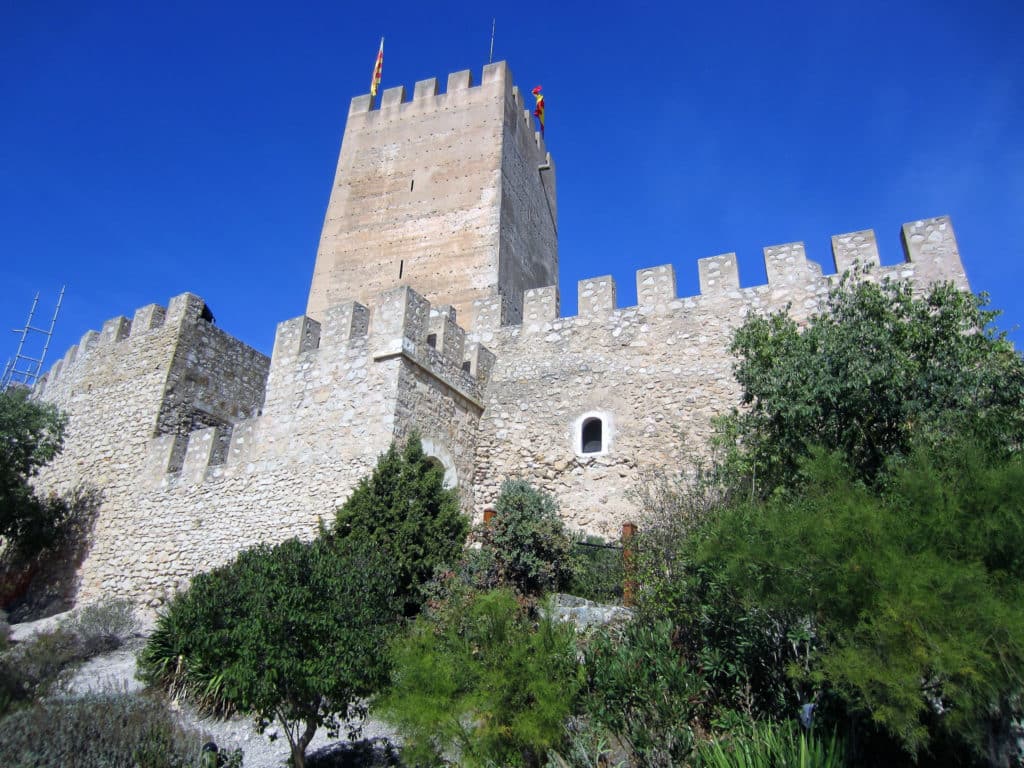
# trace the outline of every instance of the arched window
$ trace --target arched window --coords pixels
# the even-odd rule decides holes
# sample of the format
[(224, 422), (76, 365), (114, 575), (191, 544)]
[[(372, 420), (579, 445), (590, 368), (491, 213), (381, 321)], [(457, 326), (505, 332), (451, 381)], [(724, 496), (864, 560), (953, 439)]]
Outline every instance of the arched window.
[(592, 410), (583, 413), (573, 420), (570, 430), (573, 452), (580, 457), (593, 457), (607, 454), (612, 450), (615, 437), (615, 422), (613, 414), (609, 411), (597, 410)]
[(592, 417), (584, 420), (582, 424), (581, 437), (581, 452), (585, 454), (596, 453), (601, 453), (603, 449), (603, 424), (601, 419), (596, 417)]

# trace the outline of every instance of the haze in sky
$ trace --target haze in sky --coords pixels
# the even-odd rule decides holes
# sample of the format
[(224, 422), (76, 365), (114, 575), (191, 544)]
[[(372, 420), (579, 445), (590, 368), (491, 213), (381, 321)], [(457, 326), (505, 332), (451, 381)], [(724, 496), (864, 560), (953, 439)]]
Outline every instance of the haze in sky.
[(562, 314), (575, 313), (577, 279), (614, 274), (620, 307), (634, 303), (637, 268), (674, 263), (680, 296), (697, 294), (697, 258), (736, 251), (744, 287), (764, 283), (763, 246), (804, 240), (809, 257), (831, 272), (830, 235), (874, 227), (885, 264), (902, 260), (898, 228), (905, 221), (950, 214), (968, 276), (1005, 313), (999, 322), (1021, 347), (1024, 310), (1024, 119), (1024, 4), (1008, 0), (923, 2), (661, 3), (214, 3), (58, 2), (52, 4), (0, 2), (0, 328), (0, 365), (12, 354), (35, 291), (42, 293), (36, 324), (45, 325), (61, 284), (68, 288), (47, 366), (106, 319), (189, 290), (204, 297), (225, 330), (269, 354), (277, 322), (302, 314), (350, 99), (367, 91), (380, 37), (386, 36), (383, 89), (470, 68), (477, 80), (488, 59), (492, 19), (496, 19), (494, 59), (508, 61), (521, 90), (543, 84), (547, 106), (547, 144), (557, 166)]

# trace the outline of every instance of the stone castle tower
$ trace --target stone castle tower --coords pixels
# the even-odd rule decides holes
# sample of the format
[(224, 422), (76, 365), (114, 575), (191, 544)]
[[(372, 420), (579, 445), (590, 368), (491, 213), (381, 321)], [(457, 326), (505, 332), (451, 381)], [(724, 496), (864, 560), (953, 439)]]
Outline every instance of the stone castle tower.
[(406, 283), (438, 303), (451, 305), (468, 326), (474, 325), (473, 302), (499, 295), (505, 299), (503, 322), (520, 322), (524, 290), (558, 284), (557, 215), (554, 166), (533, 126), (505, 62), (485, 66), (480, 86), (474, 87), (469, 70), (449, 75), (446, 92), (439, 95), (437, 78), (417, 82), (410, 102), (403, 87), (384, 90), (379, 111), (374, 109), (369, 94), (352, 101), (309, 294), (307, 315), (319, 319), (326, 308), (347, 298), (369, 303), (375, 294)]
[[(739, 403), (728, 350), (731, 333), (748, 313), (786, 309), (803, 318), (818, 310), (834, 278), (806, 258), (802, 242), (764, 248), (768, 284), (741, 288), (735, 253), (699, 259), (700, 295), (679, 298), (671, 263), (637, 270), (637, 306), (619, 307), (610, 275), (579, 281), (577, 316), (560, 316), (554, 164), (534, 128), (505, 62), (485, 66), (479, 86), (468, 71), (450, 74), (443, 94), (435, 78), (417, 83), (409, 100), (403, 87), (386, 90), (377, 109), (368, 95), (353, 98), (313, 274), (306, 314), (278, 324), (271, 359), (214, 326), (204, 300), (187, 293), (107, 321), (100, 332), (87, 331), (38, 385), (35, 396), (61, 406), (70, 416), (65, 449), (38, 479), (42, 486), (62, 493), (86, 482), (104, 494), (92, 548), (80, 571), (81, 599), (118, 593), (156, 605), (195, 575), (257, 543), (312, 536), (391, 443), (416, 431), (458, 492), (465, 512), (478, 518), (507, 477), (523, 477), (556, 497), (570, 526), (608, 536), (636, 512), (630, 491), (650, 468), (672, 467), (707, 444), (712, 417)], [(939, 279), (968, 287), (949, 219), (940, 217), (912, 222), (903, 227), (904, 264), (881, 268), (874, 233), (867, 230), (832, 237), (835, 266), (840, 273), (856, 262), (874, 265), (874, 274), (907, 278), (922, 288)]]

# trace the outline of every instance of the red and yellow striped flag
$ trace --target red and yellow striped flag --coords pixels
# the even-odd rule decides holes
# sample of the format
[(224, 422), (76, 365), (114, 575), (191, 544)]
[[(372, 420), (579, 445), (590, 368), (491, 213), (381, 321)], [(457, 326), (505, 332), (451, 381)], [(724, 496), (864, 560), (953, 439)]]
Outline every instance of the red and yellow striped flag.
[(384, 43), (384, 39), (382, 36), (379, 49), (372, 74), (370, 92), (371, 98), (375, 98), (377, 94), (382, 77)]
[(537, 86), (531, 90), (536, 100), (536, 107), (533, 113), (538, 119), (542, 136), (544, 135), (545, 127), (545, 103), (544, 96), (542, 93), (542, 86)]

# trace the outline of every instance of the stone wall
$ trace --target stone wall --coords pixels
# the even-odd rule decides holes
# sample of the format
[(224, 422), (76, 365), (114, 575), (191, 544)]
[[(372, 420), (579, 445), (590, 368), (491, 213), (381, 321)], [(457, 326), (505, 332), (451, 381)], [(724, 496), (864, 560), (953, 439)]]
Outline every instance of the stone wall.
[[(353, 301), (325, 310), (323, 324), (304, 316), (279, 324), (268, 372), (265, 358), (202, 320), (203, 300), (188, 294), (173, 299), (163, 324), (136, 335), (123, 317), (107, 323), (103, 334), (87, 334), (85, 358), (74, 350), (54, 370), (37, 394), (62, 406), (70, 415), (69, 446), (39, 479), (44, 486), (67, 489), (82, 481), (100, 485), (104, 496), (93, 547), (82, 568), (80, 596), (87, 601), (101, 594), (126, 595), (156, 605), (198, 573), (226, 562), (244, 548), (297, 536), (310, 538), (369, 472), (392, 441), (418, 431), (428, 451), (450, 470), (468, 514), (473, 506), (472, 471), (481, 400), (494, 357), (480, 343), (467, 344), (450, 307), (437, 309), (405, 286), (381, 295), (371, 310)], [(166, 413), (212, 415), (218, 422), (209, 427), (200, 419), (166, 418)], [(136, 317), (163, 316), (156, 305), (140, 310)], [(264, 403), (260, 414), (250, 410), (256, 401)]]
[[(491, 319), (490, 326), (479, 325), (470, 336), (487, 344), (497, 354), (481, 422), (474, 479), (478, 513), (495, 498), (502, 479), (521, 476), (556, 496), (570, 525), (610, 537), (637, 512), (630, 494), (646, 469), (679, 467), (706, 450), (712, 430), (711, 419), (739, 405), (740, 390), (733, 377), (729, 346), (732, 333), (750, 312), (790, 311), (799, 321), (820, 310), (834, 277), (823, 275), (819, 265), (807, 261), (802, 242), (764, 248), (769, 284), (740, 289), (735, 253), (699, 260), (701, 295), (678, 298), (671, 265), (637, 271), (638, 306), (617, 308), (615, 284), (610, 276), (583, 280), (578, 285), (579, 315), (559, 318), (557, 289), (553, 287), (526, 292), (522, 325), (498, 325), (499, 309), (480, 306), (479, 315)], [(833, 237), (835, 264), (843, 271), (857, 261), (873, 265), (874, 280), (887, 276), (914, 280), (922, 290), (935, 280), (949, 280), (964, 288), (968, 287), (948, 217), (905, 224), (906, 263), (881, 269), (873, 232), (859, 232)], [(587, 417), (602, 419), (603, 449), (595, 453), (582, 453), (579, 432)]]

